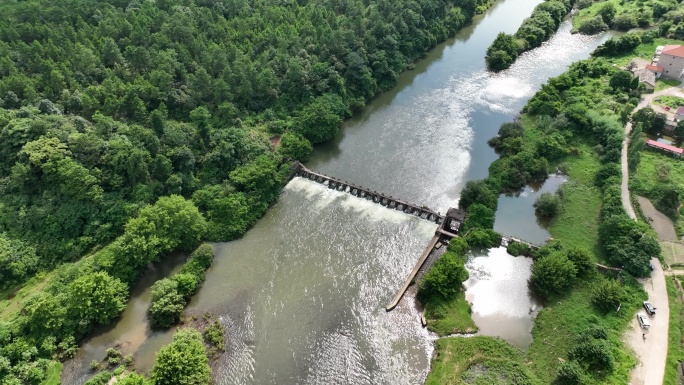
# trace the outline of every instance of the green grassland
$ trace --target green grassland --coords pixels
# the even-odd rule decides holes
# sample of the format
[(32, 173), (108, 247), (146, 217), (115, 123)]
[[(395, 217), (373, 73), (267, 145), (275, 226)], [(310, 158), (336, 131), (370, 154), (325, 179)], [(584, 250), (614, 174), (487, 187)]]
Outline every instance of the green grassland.
[(447, 301), (437, 298), (433, 299), (426, 304), (426, 318), (428, 322), (428, 329), (436, 333), (441, 336), (460, 333), (474, 333), (479, 329), (471, 317), (471, 309), (470, 304), (466, 301), (464, 291), (462, 290), (452, 299)]
[(63, 365), (62, 363), (57, 361), (53, 361), (50, 365), (47, 370), (47, 376), (40, 385), (58, 385), (61, 383), (60, 380), (61, 372)]
[(684, 329), (684, 306), (682, 303), (682, 294), (678, 288), (677, 282), (675, 282), (676, 277), (666, 277), (666, 283), (667, 287), (670, 312), (670, 319), (668, 333), (668, 353), (666, 361), (665, 375), (663, 385), (676, 385), (681, 383), (678, 379), (677, 369), (679, 361), (684, 360), (684, 335), (681, 334)]
[(663, 96), (659, 96), (654, 99), (652, 103), (658, 105), (666, 106), (675, 109), (679, 107), (684, 105), (684, 99), (674, 96), (669, 96), (665, 95)]
[(597, 16), (600, 9), (608, 3), (612, 3), (616, 11), (615, 16), (619, 15), (622, 13), (628, 13), (633, 15), (639, 12), (643, 12), (645, 10), (649, 10), (653, 7), (649, 5), (656, 2), (666, 5), (674, 5), (678, 3), (671, 1), (650, 1), (646, 5), (644, 1), (634, 0), (606, 0), (604, 1), (594, 1), (591, 5), (580, 10), (574, 15), (572, 20), (573, 30), (577, 30), (582, 23), (586, 20)]
[(437, 344), (437, 355), (432, 363), (432, 369), (425, 383), (427, 385), (476, 384), (498, 385), (509, 384), (525, 385), (540, 384), (527, 367), (523, 359), (523, 353), (502, 340), (483, 336), (467, 338), (454, 337), (438, 339)]
[[(638, 167), (636, 171), (630, 175), (630, 191), (643, 195), (649, 198), (655, 198), (649, 194), (657, 186), (667, 183), (671, 183), (681, 188), (684, 187), (684, 163), (679, 159), (654, 151), (646, 150), (641, 152), (641, 159)], [(684, 235), (684, 221), (680, 214), (676, 218), (672, 218), (674, 222), (676, 231), (679, 236)]]

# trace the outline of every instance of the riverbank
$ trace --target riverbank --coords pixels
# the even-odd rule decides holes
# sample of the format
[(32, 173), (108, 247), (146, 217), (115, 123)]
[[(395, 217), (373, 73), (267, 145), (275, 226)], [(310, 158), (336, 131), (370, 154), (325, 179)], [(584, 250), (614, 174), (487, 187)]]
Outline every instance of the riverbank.
[[(499, 179), (489, 185), (514, 187), (535, 179), (535, 165), (515, 163), (527, 156), (547, 157), (549, 168), (559, 168), (568, 174), (569, 181), (559, 190), (560, 210), (549, 229), (555, 240), (587, 250), (593, 262), (621, 263), (613, 248), (606, 248), (609, 223), (623, 223), (646, 235), (648, 245), (622, 243), (622, 247), (632, 247), (638, 257), (627, 270), (638, 276), (647, 272), (652, 247), (658, 248), (655, 239), (649, 228), (632, 222), (623, 211), (620, 199), (619, 178), (619, 151), (612, 151), (610, 143), (621, 143), (624, 132), (620, 118), (624, 108), (632, 108), (635, 104), (629, 90), (610, 87), (609, 83), (621, 70), (614, 67), (604, 58), (594, 58), (574, 64), (564, 75), (549, 81), (530, 101), (524, 110), (526, 114), (520, 120), (522, 128), (518, 135), (515, 130), (500, 131), (499, 141), (511, 143), (507, 146), (499, 144), (502, 157), (490, 167), (490, 176)], [(625, 274), (616, 281), (595, 271), (574, 285), (573, 289), (548, 299), (545, 307), (537, 317), (533, 331), (534, 341), (528, 352), (520, 354), (529, 360), (532, 371), (542, 383), (551, 383), (559, 376), (567, 376), (572, 366), (575, 376), (588, 376), (598, 383), (623, 384), (629, 381), (631, 368), (636, 362), (620, 338), (646, 296), (640, 285)], [(609, 366), (598, 367), (586, 364), (576, 353), (584, 332), (596, 326), (605, 331), (605, 340), (612, 352)], [(608, 282), (619, 282), (620, 312), (602, 310), (597, 305), (597, 288)], [(455, 349), (460, 342), (456, 339), (447, 347), (438, 344), (439, 355), (450, 355), (448, 349)], [(456, 377), (462, 376), (468, 368), (456, 365), (452, 368)], [(522, 139), (516, 147), (511, 148), (517, 138)], [(632, 52), (610, 61), (622, 60)], [(602, 111), (602, 119), (592, 110)]]

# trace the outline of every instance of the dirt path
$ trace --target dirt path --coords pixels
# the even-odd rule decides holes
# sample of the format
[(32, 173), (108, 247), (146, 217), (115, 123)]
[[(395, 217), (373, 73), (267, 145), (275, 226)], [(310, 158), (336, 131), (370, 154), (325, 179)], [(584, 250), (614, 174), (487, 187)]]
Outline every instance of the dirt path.
[[(623, 337), (626, 342), (634, 351), (639, 362), (631, 373), (630, 385), (662, 385), (664, 377), (668, 343), (669, 311), (668, 298), (665, 283), (665, 275), (660, 261), (654, 258), (652, 262), (654, 269), (650, 278), (641, 281), (649, 297), (649, 301), (657, 308), (657, 315), (651, 319), (651, 326), (645, 338), (636, 318), (632, 319), (631, 328)], [(631, 218), (636, 220), (636, 216), (630, 201), (627, 153), (632, 126), (630, 121), (625, 127), (625, 137), (622, 144), (621, 163), (622, 172), (621, 195), (622, 204), (627, 213)], [(672, 87), (667, 89), (644, 96), (632, 113), (649, 105), (652, 100), (661, 95), (670, 95), (684, 97), (680, 92), (682, 88)], [(664, 230), (664, 235), (670, 236), (669, 230)]]
[(646, 217), (652, 219), (650, 222), (651, 226), (658, 234), (660, 241), (678, 241), (678, 239), (672, 221), (664, 214), (658, 211), (648, 199), (640, 196), (638, 196), (638, 201), (642, 211)]
[(639, 361), (636, 367), (632, 370), (631, 375), (630, 385), (662, 385), (665, 371), (665, 364), (668, 346), (669, 307), (664, 272), (659, 260), (655, 258), (651, 261), (654, 267), (651, 278), (641, 280), (649, 297), (649, 301), (657, 308), (657, 314), (649, 320), (651, 325), (645, 339), (642, 335), (642, 330), (635, 316), (631, 323), (630, 328), (623, 338), (633, 349)]
[[(627, 151), (629, 144), (629, 135), (632, 129), (632, 125), (629, 121), (625, 127), (625, 137), (622, 144), (621, 164), (622, 172), (621, 195), (623, 206), (630, 218), (636, 219), (636, 216), (630, 201), (628, 184), (629, 178), (629, 174), (627, 156)], [(633, 113), (649, 105), (653, 99), (659, 96), (666, 95), (684, 97), (680, 92), (682, 88), (676, 87), (671, 87), (664, 90), (652, 93), (654, 94), (643, 95), (640, 103), (636, 106), (632, 112)]]

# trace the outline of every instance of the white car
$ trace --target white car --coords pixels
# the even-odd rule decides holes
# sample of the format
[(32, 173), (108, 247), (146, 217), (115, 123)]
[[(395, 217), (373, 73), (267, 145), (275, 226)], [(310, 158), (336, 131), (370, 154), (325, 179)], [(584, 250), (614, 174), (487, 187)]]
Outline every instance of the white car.
[(637, 319), (642, 329), (646, 329), (647, 331), (650, 327), (650, 324), (648, 316), (644, 313), (641, 312), (637, 313)]

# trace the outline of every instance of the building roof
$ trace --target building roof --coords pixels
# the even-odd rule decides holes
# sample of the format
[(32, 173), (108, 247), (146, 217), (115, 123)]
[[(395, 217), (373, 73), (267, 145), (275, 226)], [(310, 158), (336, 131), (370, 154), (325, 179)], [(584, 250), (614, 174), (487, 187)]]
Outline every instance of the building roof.
[(662, 53), (663, 54), (665, 54), (677, 57), (684, 57), (684, 46), (680, 45), (666, 45)]
[(636, 70), (634, 73), (635, 76), (638, 76), (639, 80), (639, 82), (645, 83), (653, 87), (655, 87), (656, 82), (656, 78), (655, 73), (645, 69), (639, 69), (641, 70)]
[(652, 147), (661, 149), (681, 155), (683, 152), (684, 154), (684, 149), (679, 148), (674, 146), (665, 144), (652, 140), (647, 140), (646, 143), (647, 145)]
[(676, 111), (676, 114), (680, 115), (684, 115), (684, 106), (679, 106)]
[(664, 70), (664, 68), (660, 66), (651, 64), (648, 64), (646, 67), (647, 70), (653, 71), (657, 73), (660, 72), (661, 74)]

